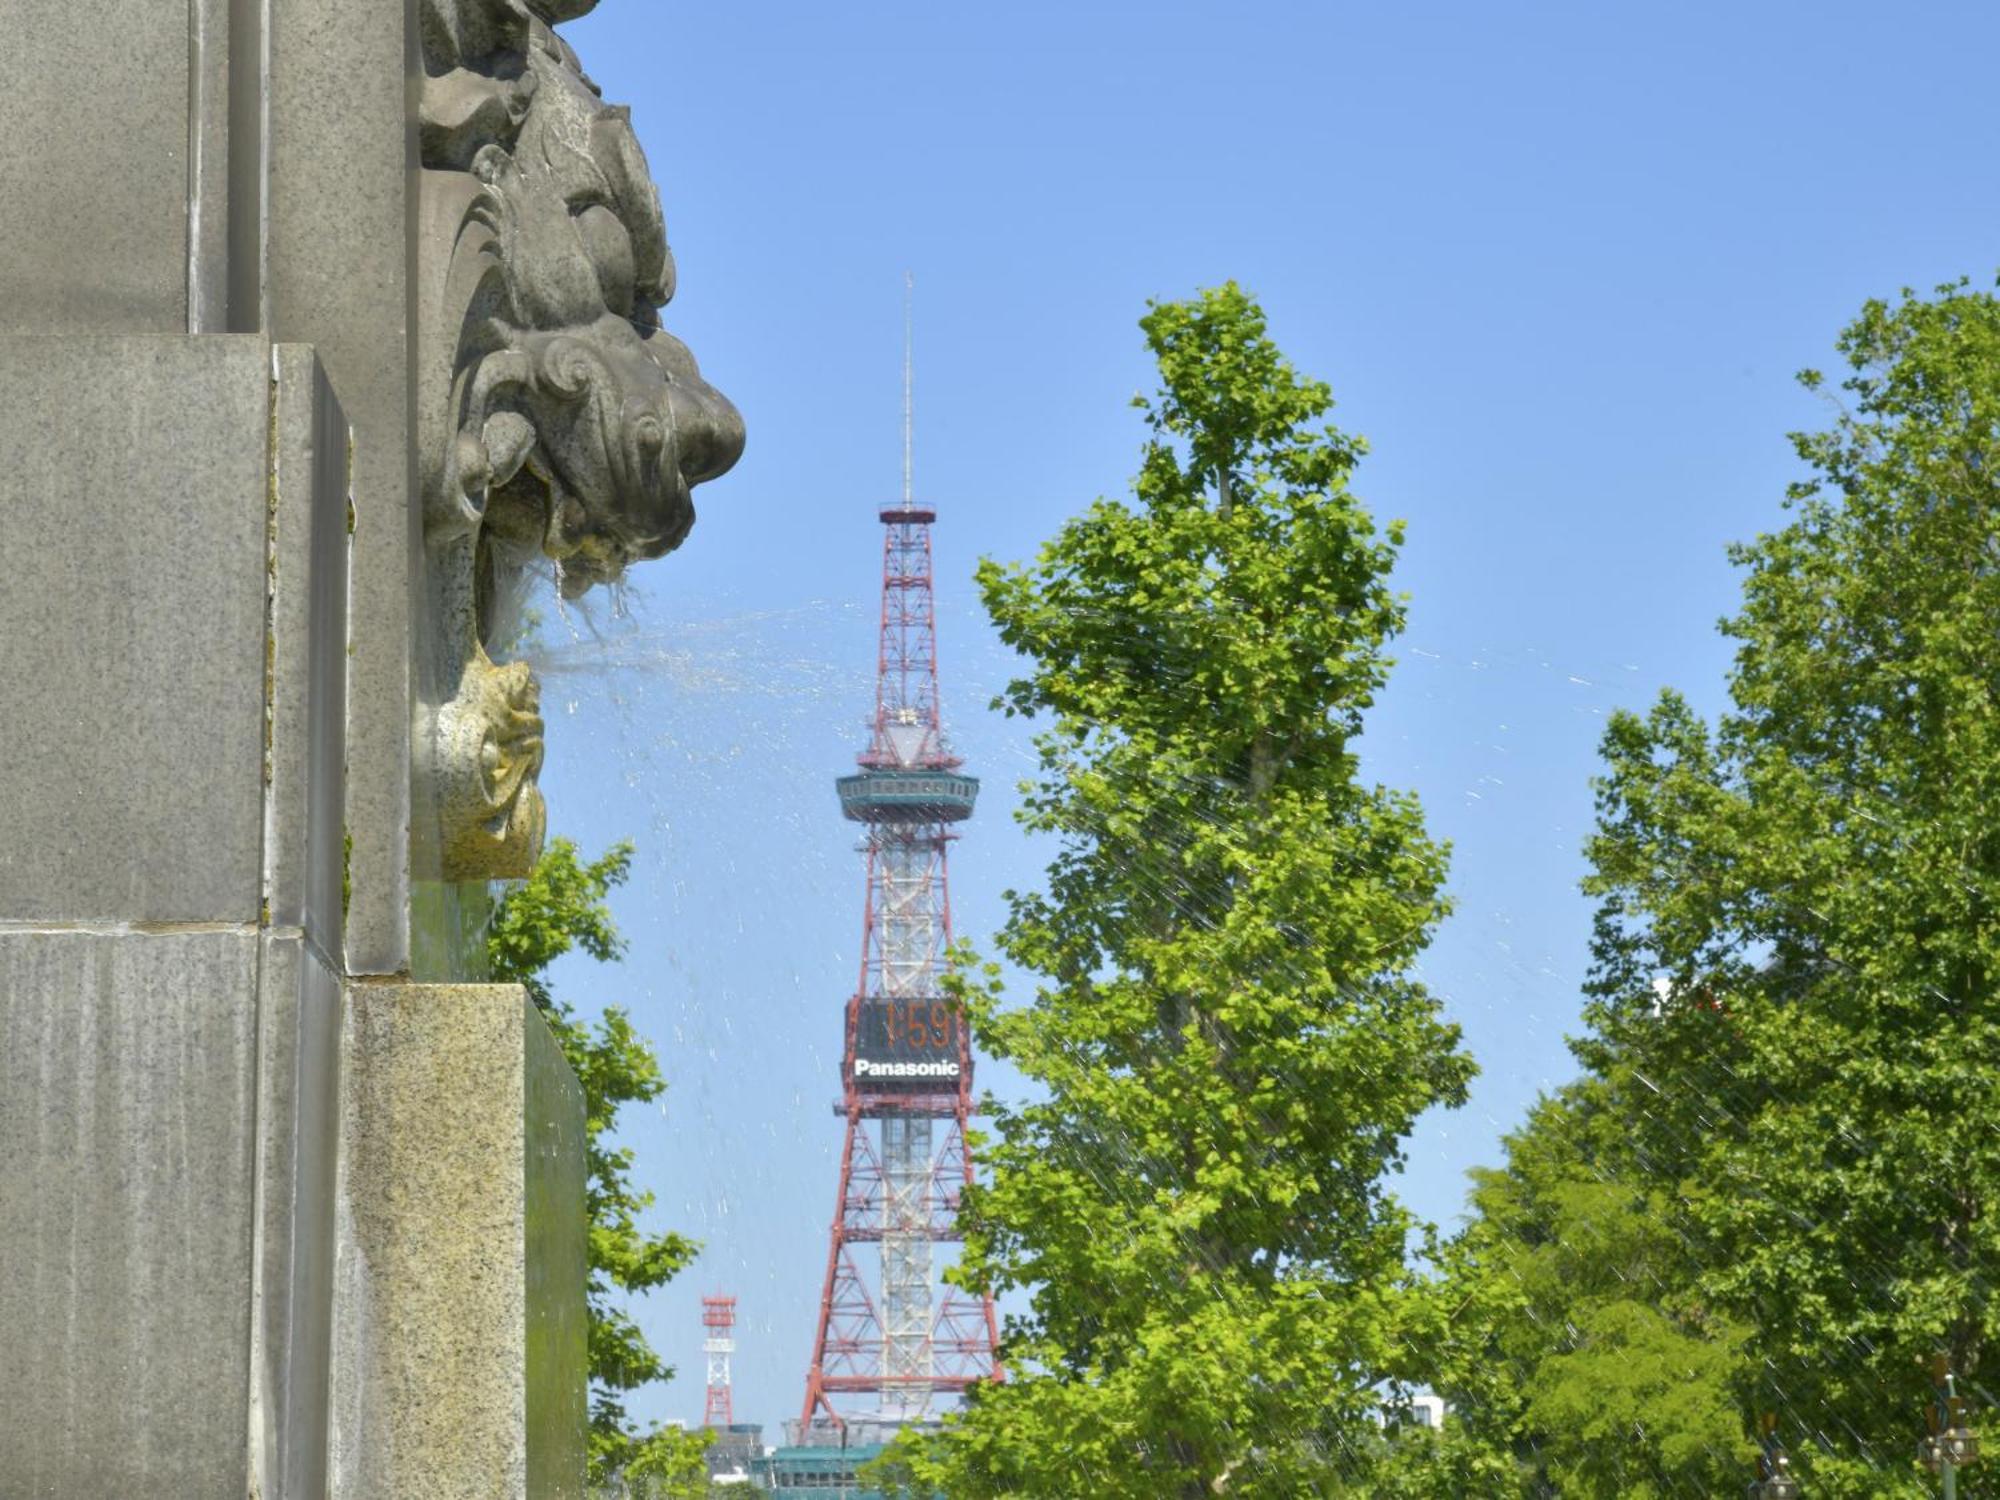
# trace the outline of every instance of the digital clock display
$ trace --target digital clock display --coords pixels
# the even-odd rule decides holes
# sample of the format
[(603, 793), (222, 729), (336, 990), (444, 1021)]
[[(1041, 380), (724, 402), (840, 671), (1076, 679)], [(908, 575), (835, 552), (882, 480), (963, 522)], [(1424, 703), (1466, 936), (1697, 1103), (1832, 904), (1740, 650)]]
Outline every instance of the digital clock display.
[(861, 1001), (853, 1066), (854, 1082), (868, 1088), (956, 1092), (962, 1075), (960, 1015), (956, 1003), (943, 999), (869, 999)]

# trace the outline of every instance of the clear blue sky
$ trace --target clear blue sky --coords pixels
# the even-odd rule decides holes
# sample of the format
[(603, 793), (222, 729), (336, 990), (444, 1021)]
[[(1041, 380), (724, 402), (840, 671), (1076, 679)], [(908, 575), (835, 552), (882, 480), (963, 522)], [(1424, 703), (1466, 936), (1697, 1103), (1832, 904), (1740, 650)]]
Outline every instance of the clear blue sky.
[(978, 555), (1020, 558), (1094, 496), (1123, 490), (1141, 438), (1128, 398), (1151, 381), (1135, 323), (1146, 301), (1235, 277), (1263, 299), (1274, 335), (1302, 369), (1333, 382), (1341, 423), (1372, 441), (1356, 490), (1410, 533), (1398, 578), (1412, 604), (1399, 670), (1366, 738), (1367, 773), (1420, 791), (1435, 831), (1452, 842), (1456, 910), (1424, 966), (1483, 1068), (1469, 1108), (1424, 1123), (1402, 1189), (1419, 1213), (1455, 1222), (1468, 1166), (1489, 1160), (1536, 1093), (1568, 1078), (1590, 912), (1575, 887), (1603, 716), (1674, 684), (1712, 711), (1728, 658), (1712, 627), (1736, 597), (1725, 544), (1774, 525), (1794, 463), (1783, 435), (1824, 415), (1790, 374), (1832, 361), (1831, 340), (1864, 299), (2000, 265), (1993, 70), (2000, 15), (1985, 5), (1179, 3), (851, 4), (611, 0), (567, 31), (610, 98), (629, 103), (661, 186), (682, 280), (667, 319), (746, 414), (751, 441), (737, 472), (697, 494), (702, 518), (682, 552), (636, 573), (620, 617), (599, 602), (569, 625), (615, 644), (557, 646), (547, 676), (552, 826), (594, 851), (621, 835), (638, 840), (637, 872), (615, 904), (632, 949), (619, 969), (566, 963), (557, 981), (576, 1000), (624, 1002), (658, 1044), (671, 1091), (625, 1131), (666, 1223), (706, 1240), (702, 1262), (638, 1313), (682, 1375), (638, 1412), (700, 1419), (699, 1293), (739, 1296), (738, 1419), (797, 1414), (835, 1189), (838, 1012), (855, 979), (862, 881), (830, 781), (852, 762), (870, 693), (882, 502), (899, 485), (900, 273), (917, 274), (917, 488), (936, 508), (946, 706), (954, 736), (988, 795), (955, 855), (953, 901), (962, 935), (990, 934), (1006, 887), (1033, 884), (1042, 856), (1007, 819), (1026, 734), (985, 711), (1009, 671), (968, 584)]

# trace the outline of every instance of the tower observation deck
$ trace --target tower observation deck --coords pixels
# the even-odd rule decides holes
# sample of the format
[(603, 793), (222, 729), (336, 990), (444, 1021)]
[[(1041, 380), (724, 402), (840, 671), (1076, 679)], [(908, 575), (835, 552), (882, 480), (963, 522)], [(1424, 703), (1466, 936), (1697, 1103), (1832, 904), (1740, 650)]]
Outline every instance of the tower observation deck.
[(940, 716), (931, 540), (935, 511), (910, 500), (908, 373), (906, 353), (904, 497), (878, 513), (884, 529), (882, 593), (874, 714), (857, 770), (835, 782), (843, 815), (863, 827), (864, 900), (860, 978), (845, 1006), (840, 1101), (844, 1138), (826, 1271), (797, 1441), (855, 1424), (874, 1433), (934, 1416), (936, 1405), (998, 1375), (996, 1318), (991, 1300), (957, 1292), (939, 1282), (932, 1248), (957, 1240), (956, 1209), (973, 1170), (964, 1137), (972, 1106), (973, 1059), (963, 1020), (941, 985), (951, 939), (947, 849), (975, 808), (979, 787), (946, 742)]

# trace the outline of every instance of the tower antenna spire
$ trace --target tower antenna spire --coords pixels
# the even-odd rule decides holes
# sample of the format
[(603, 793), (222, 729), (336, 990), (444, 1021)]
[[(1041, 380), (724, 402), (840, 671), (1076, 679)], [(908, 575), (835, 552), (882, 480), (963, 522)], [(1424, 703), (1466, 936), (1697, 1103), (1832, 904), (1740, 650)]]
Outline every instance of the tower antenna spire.
[(910, 508), (913, 502), (913, 382), (912, 333), (913, 273), (906, 269), (904, 277), (904, 333), (903, 390), (903, 475), (902, 497), (904, 508)]

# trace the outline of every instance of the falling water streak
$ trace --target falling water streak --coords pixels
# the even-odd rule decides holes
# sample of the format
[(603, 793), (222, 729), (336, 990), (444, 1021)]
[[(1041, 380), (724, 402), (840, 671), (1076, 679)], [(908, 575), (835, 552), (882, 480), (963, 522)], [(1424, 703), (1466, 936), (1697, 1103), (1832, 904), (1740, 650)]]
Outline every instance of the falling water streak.
[[(606, 611), (555, 598), (555, 614), (568, 638), (526, 653), (545, 679), (613, 712), (631, 786), (642, 788), (657, 810), (662, 804), (660, 768), (672, 763), (675, 808), (712, 798), (733, 776), (715, 745), (733, 739), (751, 742), (757, 758), (769, 763), (800, 760), (806, 739), (822, 737), (829, 722), (858, 732), (832, 704), (868, 675), (842, 666), (823, 650), (787, 650), (787, 633), (861, 619), (856, 607), (820, 599), (785, 609), (661, 621), (658, 613), (631, 628), (614, 628), (648, 612), (632, 608), (633, 593), (613, 596)], [(1187, 825), (1163, 835), (1163, 846), (1181, 850), (1223, 821), (1205, 799), (1196, 796)], [(1187, 913), (1186, 881), (1170, 868), (1154, 867), (1138, 877), (1150, 891)], [(730, 1196), (717, 1190), (691, 1204), (711, 1224), (727, 1217)], [(811, 810), (766, 806), (764, 811), (809, 834), (817, 828)], [(701, 1047), (706, 1016), (683, 997), (690, 1047)], [(1010, 762), (1032, 769), (1038, 760), (1018, 735), (1001, 752)], [(649, 695), (664, 685), (673, 710), (670, 727), (660, 730)], [(712, 1066), (675, 1085), (713, 1103), (704, 1074), (716, 1072)], [(828, 857), (803, 840), (816, 879), (833, 878)], [(988, 644), (983, 667), (1006, 664), (1005, 655)], [(810, 1113), (823, 1101), (803, 1096), (794, 1098), (794, 1109)], [(802, 1015), (814, 1001), (804, 992), (791, 999)], [(1199, 778), (1179, 773), (1172, 779), (1188, 791)], [(802, 980), (795, 968), (791, 988), (799, 992)], [(682, 973), (691, 986), (700, 976)]]

